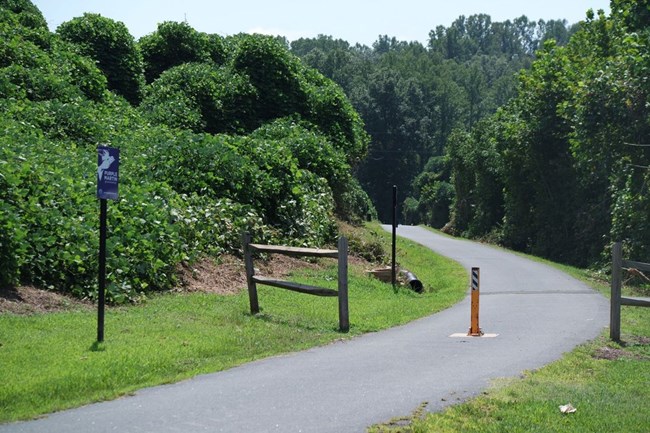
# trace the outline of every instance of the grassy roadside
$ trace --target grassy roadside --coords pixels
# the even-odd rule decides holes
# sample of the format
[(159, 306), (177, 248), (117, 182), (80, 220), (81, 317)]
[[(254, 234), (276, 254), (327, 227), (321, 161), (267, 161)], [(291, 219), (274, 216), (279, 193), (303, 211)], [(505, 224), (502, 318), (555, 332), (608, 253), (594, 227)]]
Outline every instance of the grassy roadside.
[[(144, 387), (178, 381), (198, 374), (222, 370), (253, 360), (324, 344), (408, 322), (448, 307), (460, 300), (466, 292), (467, 273), (457, 264), (409, 241), (400, 240), (398, 245), (401, 264), (415, 273), (425, 283), (425, 294), (416, 294), (407, 289), (393, 290), (392, 286), (367, 277), (362, 267), (350, 266), (350, 307), (351, 329), (349, 334), (339, 334), (336, 299), (312, 297), (261, 286), (259, 296), (262, 312), (256, 316), (249, 315), (247, 293), (228, 296), (208, 294), (167, 294), (154, 297), (140, 305), (108, 309), (106, 320), (106, 343), (95, 345), (96, 317), (94, 312), (80, 311), (21, 316), (0, 313), (0, 422), (15, 421), (100, 400), (112, 399)], [(364, 230), (351, 232), (351, 248), (370, 248), (389, 241), (389, 236), (376, 225), (370, 225)], [(336, 286), (336, 269), (333, 263), (321, 270), (302, 270), (293, 275), (294, 280), (332, 287)]]
[[(650, 431), (650, 335), (650, 308), (622, 307), (622, 345), (608, 341), (608, 330), (595, 340), (582, 345), (556, 362), (535, 371), (525, 372), (522, 378), (498, 380), (481, 396), (438, 413), (423, 415), (420, 409), (412, 416), (410, 425), (394, 428), (389, 425), (371, 427), (370, 432), (402, 433), (451, 432), (644, 432)], [(609, 296), (608, 284), (591, 272), (549, 262), (545, 260), (528, 257), (558, 268)], [(562, 414), (558, 406), (570, 403), (578, 410), (571, 414)], [(634, 294), (634, 289), (627, 287), (627, 293)], [(648, 296), (645, 292), (635, 294)]]

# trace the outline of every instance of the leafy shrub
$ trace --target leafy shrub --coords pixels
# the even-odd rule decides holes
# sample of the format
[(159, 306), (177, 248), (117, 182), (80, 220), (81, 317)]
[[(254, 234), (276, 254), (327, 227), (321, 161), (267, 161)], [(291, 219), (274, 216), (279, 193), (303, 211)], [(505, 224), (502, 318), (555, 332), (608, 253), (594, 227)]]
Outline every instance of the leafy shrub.
[(334, 190), (337, 205), (336, 210), (337, 214), (346, 221), (357, 224), (363, 221), (377, 219), (377, 212), (368, 194), (364, 191), (359, 182), (356, 178), (349, 174), (347, 180)]
[(300, 181), (303, 174), (298, 166), (298, 162), (288, 147), (281, 142), (274, 142), (249, 138), (236, 138), (232, 137), (229, 143), (238, 153), (251, 160), (250, 180), (251, 196), (254, 204), (260, 211), (268, 224), (276, 226), (284, 226), (285, 230), (291, 225), (291, 221), (287, 221), (286, 212), (283, 207), (286, 203), (296, 199), (302, 192)]
[(186, 23), (181, 23), (168, 21), (159, 24), (156, 31), (151, 34), (141, 37), (138, 43), (143, 56), (145, 77), (147, 83), (151, 83), (165, 71), (174, 66), (192, 62), (207, 62), (212, 58), (219, 57), (219, 48), (216, 41), (203, 33), (198, 32)]
[(241, 247), (241, 234), (248, 231), (257, 242), (272, 242), (278, 239), (274, 238), (273, 231), (263, 224), (262, 220), (253, 207), (235, 202), (227, 198), (215, 200), (194, 193), (190, 195), (180, 195), (178, 206), (172, 210), (172, 215), (180, 226), (180, 232), (187, 246), (188, 258), (193, 259), (201, 253), (210, 255), (215, 257), (223, 253), (238, 251)]
[(219, 133), (223, 132), (240, 133), (249, 130), (246, 113), (252, 111), (253, 103), (256, 93), (246, 78), (225, 68), (216, 68), (213, 64), (201, 63), (187, 63), (167, 70), (151, 85), (147, 88), (147, 94), (142, 104), (141, 108), (154, 122), (172, 127), (190, 129), (197, 132)]
[(0, 175), (8, 184), (7, 197), (2, 199), (4, 220), (17, 230), (17, 235), (12, 238), (13, 257), (9, 262), (20, 267), (17, 273), (1, 279), (15, 281), (17, 276), (45, 287), (69, 288), (80, 295), (88, 285), (88, 279), (96, 274), (89, 265), (93, 260), (91, 253), (97, 249), (92, 247), (92, 226), (87, 217), (94, 213), (94, 202), (83, 192), (95, 185), (83, 177), (83, 166), (91, 161), (74, 154), (71, 150), (36, 135), (16, 122), (4, 120), (3, 124), (5, 133), (1, 136), (2, 141), (11, 140), (11, 151), (7, 141), (2, 144), (3, 153), (0, 165)]
[(5, 67), (13, 64), (17, 64), (25, 66), (37, 66), (43, 55), (42, 51), (50, 49), (52, 37), (48, 30), (28, 28), (20, 25), (18, 19), (12, 14), (10, 14), (3, 10), (0, 10), (0, 34), (2, 37), (2, 45), (0, 45), (0, 67)]
[[(47, 30), (48, 26), (44, 17), (38, 8), (29, 0), (0, 0), (0, 11), (4, 15), (8, 16), (11, 15), (22, 26), (34, 29), (43, 29)], [(7, 15), (5, 11), (12, 13)]]
[(341, 88), (314, 70), (305, 70), (305, 76), (306, 86), (308, 87), (309, 109), (304, 117), (316, 125), (337, 147), (345, 152), (348, 158), (348, 163), (353, 166), (357, 165), (366, 154), (370, 139), (364, 128), (363, 121), (354, 109)]
[(209, 56), (212, 61), (215, 65), (219, 66), (225, 64), (228, 58), (227, 49), (227, 45), (223, 37), (219, 36), (221, 35), (214, 34), (207, 35), (208, 41), (208, 48)]
[(342, 223), (339, 228), (341, 234), (348, 238), (350, 254), (365, 259), (372, 263), (380, 264), (384, 264), (388, 262), (390, 258), (390, 254), (388, 251), (389, 246), (384, 237), (377, 232), (383, 230), (377, 227), (377, 229), (373, 228), (364, 230), (360, 230), (355, 226)]
[(306, 169), (327, 180), (331, 187), (344, 179), (349, 171), (345, 153), (335, 148), (326, 136), (318, 132), (317, 128), (312, 124), (292, 118), (283, 118), (267, 124), (254, 131), (250, 136), (257, 139), (268, 140), (282, 143), (289, 148), (298, 162), (300, 168)]
[(254, 174), (258, 169), (248, 158), (237, 152), (227, 136), (213, 136), (206, 134), (195, 134), (185, 131), (176, 131), (165, 133), (164, 128), (149, 132), (153, 142), (144, 150), (147, 163), (133, 169), (144, 175), (171, 185), (177, 193), (189, 195), (193, 194), (204, 195), (214, 199), (227, 197), (243, 204), (257, 205), (254, 182)]
[(301, 185), (302, 193), (297, 200), (290, 200), (285, 205), (287, 210), (292, 211), (286, 214), (285, 221), (290, 222), (290, 229), (286, 234), (294, 243), (298, 243), (303, 246), (321, 246), (334, 240), (337, 233), (335, 222), (333, 217), (334, 211), (334, 204), (331, 191), (325, 180), (308, 171), (302, 170)]
[(180, 229), (173, 214), (174, 191), (165, 184), (153, 181), (142, 182), (136, 179), (121, 182), (120, 201), (110, 206), (108, 222), (110, 234), (107, 240), (108, 267), (110, 271), (107, 277), (111, 283), (107, 289), (112, 299), (119, 302), (137, 297), (140, 293), (150, 290), (167, 290), (173, 288), (177, 282), (176, 273), (176, 265), (187, 257), (186, 245), (180, 233)]
[(88, 147), (105, 141), (107, 137), (104, 123), (101, 120), (101, 111), (94, 102), (79, 98), (65, 103), (55, 99), (30, 103), (16, 103), (7, 107), (7, 115), (18, 121), (24, 122), (41, 131), (49, 138), (57, 140), (61, 139), (68, 140), (81, 146)]
[(141, 97), (142, 88), (144, 84), (143, 65), (142, 56), (133, 38), (125, 25), (121, 22), (106, 18), (98, 14), (85, 13), (82, 17), (75, 18), (60, 25), (57, 30), (62, 39), (72, 43), (79, 48), (80, 53), (95, 60), (107, 79), (108, 88), (123, 96), (133, 104), (139, 104)]
[(190, 129), (197, 132), (246, 134), (274, 120), (288, 117), (305, 120), (312, 125), (308, 129), (315, 129), (326, 136), (332, 144), (346, 155), (348, 164), (354, 167), (366, 153), (369, 140), (362, 121), (341, 89), (333, 82), (314, 70), (307, 69), (277, 38), (258, 35), (237, 35), (223, 40), (215, 35), (205, 35), (175, 23), (165, 23), (154, 35), (140, 39), (144, 55), (155, 46), (164, 51), (172, 39), (187, 40), (187, 52), (174, 57), (153, 76), (147, 78), (154, 83), (148, 87), (142, 109), (153, 122), (173, 127)]
[(52, 54), (52, 65), (54, 65), (54, 74), (66, 78), (66, 82), (73, 88), (78, 88), (82, 96), (93, 101), (104, 101), (107, 86), (107, 82), (105, 77), (96, 66), (93, 61), (72, 52), (67, 44), (56, 42)]
[(16, 205), (21, 199), (17, 186), (21, 176), (21, 158), (2, 139), (0, 149), (0, 260), (3, 264), (0, 274), (0, 287), (8, 286), (16, 284), (20, 281), (20, 268), (24, 260), (26, 231), (22, 223)]
[(368, 218), (376, 218), (376, 212), (367, 194), (363, 191), (358, 182), (351, 174), (347, 154), (342, 150), (334, 146), (327, 135), (321, 134), (319, 128), (308, 122), (296, 120), (292, 118), (279, 119), (260, 128), (250, 135), (251, 137), (279, 142), (288, 147), (298, 162), (298, 166), (315, 174), (325, 179), (332, 191), (337, 215), (346, 221), (358, 223)]
[[(5, 197), (0, 197), (0, 260), (3, 264), (3, 270), (0, 274), (0, 287), (4, 287), (16, 285), (20, 282), (20, 277), (21, 257), (24, 253), (19, 251), (22, 247), (26, 233), (14, 208), (8, 204)], [(0, 189), (9, 187), (0, 179)], [(7, 161), (0, 161), (1, 165)]]
[(33, 30), (16, 24), (15, 20), (0, 22), (0, 98), (29, 99), (33, 101), (56, 99), (67, 101), (80, 97), (98, 101), (103, 99), (106, 88), (106, 79), (90, 59), (71, 52), (68, 45), (44, 35), (42, 30)]
[(241, 36), (231, 64), (235, 70), (248, 76), (252, 85), (257, 89), (257, 98), (255, 106), (255, 111), (251, 113), (251, 118), (260, 123), (296, 113), (306, 113), (307, 95), (301, 85), (300, 71), (302, 67), (298, 58), (293, 55), (273, 37), (258, 35)]

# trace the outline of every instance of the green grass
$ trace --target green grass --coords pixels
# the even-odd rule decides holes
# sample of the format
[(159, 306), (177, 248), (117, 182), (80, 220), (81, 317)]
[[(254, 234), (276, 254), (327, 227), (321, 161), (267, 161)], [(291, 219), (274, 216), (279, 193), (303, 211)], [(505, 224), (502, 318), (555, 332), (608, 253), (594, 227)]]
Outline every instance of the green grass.
[[(406, 433), (445, 432), (633, 432), (646, 433), (650, 431), (650, 324), (650, 308), (623, 306), (622, 311), (622, 345), (608, 340), (608, 330), (595, 340), (582, 345), (559, 360), (536, 371), (526, 372), (523, 378), (497, 380), (482, 396), (449, 408), (442, 412), (423, 416), (419, 410), (411, 418), (411, 424), (403, 427), (375, 426), (369, 430), (376, 432)], [(555, 267), (583, 281), (609, 296), (609, 285), (599, 275), (589, 271), (555, 264), (546, 260), (525, 256)], [(561, 414), (559, 406), (570, 402), (578, 411), (572, 414)], [(627, 286), (625, 293), (643, 295), (648, 288), (634, 289)], [(603, 353), (614, 354), (610, 359), (602, 359)]]
[[(411, 242), (399, 240), (400, 262), (424, 281), (426, 293), (419, 295), (405, 289), (393, 290), (392, 286), (367, 277), (362, 269), (350, 268), (350, 334), (338, 333), (337, 298), (321, 298), (260, 286), (259, 300), (262, 311), (258, 316), (250, 316), (247, 294), (224, 296), (205, 294), (170, 294), (155, 296), (141, 305), (108, 309), (106, 316), (105, 343), (96, 344), (96, 316), (94, 312), (80, 311), (19, 316), (10, 314), (0, 314), (0, 422), (32, 418), (42, 414), (125, 395), (143, 387), (178, 381), (198, 374), (223, 370), (243, 363), (281, 353), (299, 350), (404, 323), (451, 306), (462, 298), (466, 291), (467, 275), (459, 265)], [(321, 271), (300, 271), (294, 277), (299, 281), (332, 287), (336, 286), (335, 260), (331, 266)], [(384, 244), (389, 236), (373, 225), (361, 235)]]
[[(650, 400), (650, 346), (647, 342), (626, 347), (626, 355), (616, 360), (595, 359), (594, 354), (605, 346), (616, 349), (616, 345), (607, 344), (603, 337), (575, 350), (558, 361), (534, 372), (529, 372), (521, 379), (495, 381), (492, 387), (481, 396), (466, 403), (454, 406), (438, 414), (431, 414), (417, 420), (406, 430), (389, 430), (418, 433), (431, 432), (621, 432), (632, 432), (647, 433), (650, 429), (650, 412), (647, 405)], [(559, 405), (570, 403), (578, 410), (572, 414), (562, 414), (559, 410)]]

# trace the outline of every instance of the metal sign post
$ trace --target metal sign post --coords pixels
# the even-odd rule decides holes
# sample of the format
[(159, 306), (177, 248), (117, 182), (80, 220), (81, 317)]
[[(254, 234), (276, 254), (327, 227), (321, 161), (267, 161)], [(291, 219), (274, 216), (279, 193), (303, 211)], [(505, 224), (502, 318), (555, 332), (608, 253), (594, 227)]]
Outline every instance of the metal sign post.
[(104, 328), (105, 306), (106, 271), (106, 237), (107, 203), (107, 199), (100, 199), (100, 241), (99, 250), (98, 283), (98, 314), (97, 337), (97, 342), (102, 342), (104, 339)]
[(397, 218), (397, 186), (393, 184), (392, 205), (392, 256), (391, 275), (391, 279), (393, 287), (397, 286), (396, 285), (396, 240)]
[(97, 341), (102, 342), (104, 338), (105, 299), (106, 283), (106, 249), (107, 227), (107, 200), (118, 200), (119, 170), (119, 149), (99, 145), (98, 150), (97, 181), (97, 196), (100, 201), (100, 236), (99, 255), (98, 278), (98, 316)]

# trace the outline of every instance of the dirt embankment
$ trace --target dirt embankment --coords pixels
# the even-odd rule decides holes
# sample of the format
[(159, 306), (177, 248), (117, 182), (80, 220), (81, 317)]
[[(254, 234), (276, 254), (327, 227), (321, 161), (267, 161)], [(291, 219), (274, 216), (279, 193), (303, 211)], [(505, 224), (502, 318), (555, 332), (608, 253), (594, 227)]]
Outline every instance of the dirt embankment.
[[(225, 255), (220, 258), (218, 262), (212, 259), (203, 259), (192, 265), (183, 266), (179, 267), (180, 284), (175, 292), (204, 292), (225, 295), (235, 294), (246, 288), (246, 279), (243, 261), (235, 256)], [(82, 300), (56, 292), (45, 290), (32, 286), (21, 286), (9, 288), (0, 288), (0, 313), (10, 313), (22, 315), (93, 308), (93, 302), (86, 300)], [(282, 277), (299, 268), (311, 267), (316, 268), (320, 264), (278, 255), (269, 260), (263, 261), (259, 260), (254, 263), (262, 275)]]

